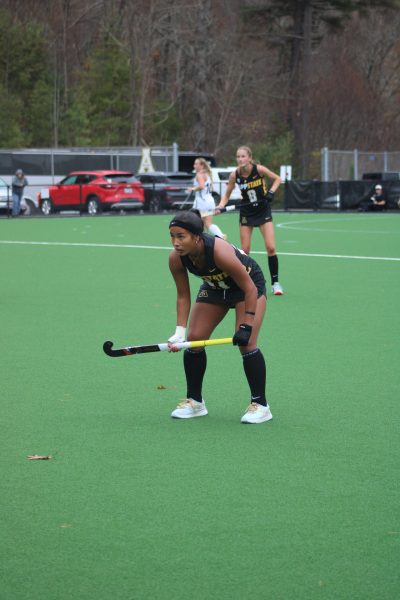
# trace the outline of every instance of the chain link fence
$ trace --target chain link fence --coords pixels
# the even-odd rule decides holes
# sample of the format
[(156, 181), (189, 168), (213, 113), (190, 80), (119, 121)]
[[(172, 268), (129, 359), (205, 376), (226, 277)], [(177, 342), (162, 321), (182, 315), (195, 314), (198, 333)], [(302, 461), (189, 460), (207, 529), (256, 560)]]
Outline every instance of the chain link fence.
[(321, 180), (326, 182), (331, 181), (343, 180), (347, 181), (352, 180), (361, 180), (363, 175), (367, 173), (388, 172), (396, 172), (400, 173), (400, 151), (396, 152), (367, 152), (356, 150), (350, 151), (338, 150), (334, 150), (324, 147), (321, 151)]

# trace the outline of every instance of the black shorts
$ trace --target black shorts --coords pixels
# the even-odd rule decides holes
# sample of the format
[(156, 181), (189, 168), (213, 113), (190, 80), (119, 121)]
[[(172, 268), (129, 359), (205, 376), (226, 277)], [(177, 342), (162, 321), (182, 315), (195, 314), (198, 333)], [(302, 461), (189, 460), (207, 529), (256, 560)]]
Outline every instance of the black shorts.
[(255, 205), (245, 209), (241, 209), (239, 218), (240, 226), (251, 226), (256, 227), (268, 222), (272, 222), (272, 218), (271, 207), (269, 202), (265, 201), (266, 202), (255, 203)]
[[(237, 303), (244, 301), (245, 295), (241, 289), (217, 289), (213, 288), (206, 283), (203, 283), (200, 288), (196, 298), (196, 302), (201, 303), (217, 304), (226, 306), (229, 308), (235, 308)], [(257, 288), (257, 296), (259, 299), (262, 295), (267, 296), (265, 281), (264, 276), (261, 269), (253, 269), (252, 274), (252, 279)]]

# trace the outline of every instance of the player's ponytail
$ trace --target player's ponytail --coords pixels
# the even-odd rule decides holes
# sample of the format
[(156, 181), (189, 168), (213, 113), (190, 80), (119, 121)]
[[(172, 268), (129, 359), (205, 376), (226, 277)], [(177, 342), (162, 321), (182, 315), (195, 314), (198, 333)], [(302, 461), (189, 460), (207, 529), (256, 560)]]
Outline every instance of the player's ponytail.
[(202, 170), (206, 171), (207, 174), (210, 179), (211, 185), (210, 184), (210, 189), (212, 192), (213, 186), (212, 171), (210, 165), (210, 164), (206, 159), (202, 157), (198, 157), (196, 160), (201, 164), (202, 168)]

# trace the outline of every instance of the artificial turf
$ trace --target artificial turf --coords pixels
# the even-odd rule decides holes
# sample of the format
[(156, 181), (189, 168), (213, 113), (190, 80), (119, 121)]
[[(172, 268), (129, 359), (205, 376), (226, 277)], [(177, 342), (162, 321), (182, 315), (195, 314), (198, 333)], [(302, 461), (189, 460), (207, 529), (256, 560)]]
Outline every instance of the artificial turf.
[[(0, 221), (1, 448), (0, 600), (226, 600), (230, 599), (279, 600), (394, 600), (400, 596), (399, 383), (400, 214), (296, 214), (284, 213), (273, 215), (284, 297), (270, 297), (260, 343), (268, 363), (268, 395), (274, 420), (255, 427), (239, 423), (249, 399), (239, 351), (226, 345), (209, 349), (204, 394), (210, 416), (182, 422), (168, 417), (185, 392), (181, 354), (162, 353), (111, 359), (102, 353), (102, 343), (109, 338), (120, 346), (164, 341), (175, 329), (175, 288), (167, 266), (169, 216), (29, 218)], [(237, 217), (222, 214), (218, 221), (233, 243), (239, 243)], [(253, 233), (253, 254), (268, 273), (260, 235)], [(233, 314), (220, 325), (214, 337), (230, 336), (233, 332)], [(50, 460), (28, 461), (31, 454), (52, 455)]]

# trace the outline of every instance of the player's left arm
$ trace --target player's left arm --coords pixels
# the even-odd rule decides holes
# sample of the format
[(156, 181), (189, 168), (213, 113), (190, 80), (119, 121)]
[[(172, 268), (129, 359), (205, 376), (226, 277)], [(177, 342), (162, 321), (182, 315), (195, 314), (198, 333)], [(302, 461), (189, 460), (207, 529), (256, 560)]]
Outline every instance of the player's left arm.
[(262, 165), (257, 165), (257, 169), (260, 175), (266, 179), (271, 180), (272, 180), (272, 183), (269, 189), (270, 192), (275, 193), (279, 187), (281, 183), (281, 179), (280, 176), (266, 167)]
[(234, 248), (229, 244), (223, 240), (215, 238), (214, 259), (217, 267), (228, 274), (243, 291), (245, 295), (245, 303), (246, 319), (245, 323), (252, 326), (257, 304), (257, 298), (258, 294), (257, 289), (249, 274), (244, 266), (236, 256)]

